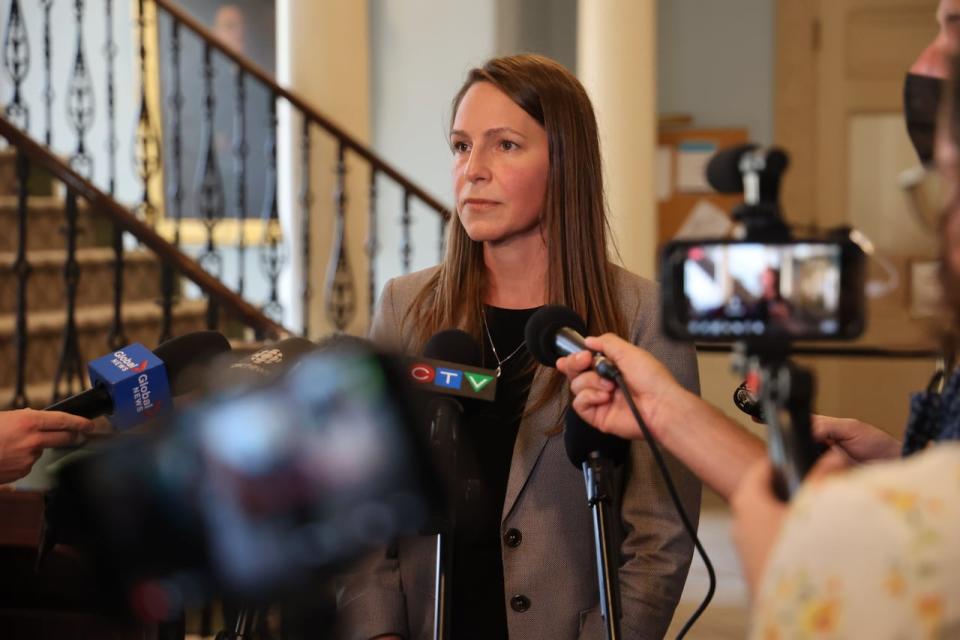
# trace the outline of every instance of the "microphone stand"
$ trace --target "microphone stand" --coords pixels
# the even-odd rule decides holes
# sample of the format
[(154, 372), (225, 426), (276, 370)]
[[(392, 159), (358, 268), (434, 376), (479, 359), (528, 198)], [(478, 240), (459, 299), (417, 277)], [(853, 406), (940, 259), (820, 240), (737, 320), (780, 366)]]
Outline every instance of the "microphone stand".
[[(433, 640), (450, 640), (450, 623), (452, 578), (453, 572), (453, 541), (456, 519), (456, 504), (459, 494), (451, 502), (446, 519), (442, 517), (436, 538), (436, 552), (434, 581), (435, 593), (433, 617)], [(430, 442), (437, 455), (438, 463), (444, 469), (443, 477), (453, 479), (458, 467), (459, 418), (463, 413), (463, 406), (457, 401), (447, 398), (436, 401), (430, 428)]]
[(610, 640), (619, 640), (621, 609), (618, 568), (618, 549), (612, 546), (612, 537), (610, 532), (612, 503), (610, 488), (613, 469), (611, 461), (601, 457), (597, 452), (592, 452), (582, 466), (586, 487), (588, 504), (591, 509), (593, 526), (601, 611), (605, 626), (605, 639)]

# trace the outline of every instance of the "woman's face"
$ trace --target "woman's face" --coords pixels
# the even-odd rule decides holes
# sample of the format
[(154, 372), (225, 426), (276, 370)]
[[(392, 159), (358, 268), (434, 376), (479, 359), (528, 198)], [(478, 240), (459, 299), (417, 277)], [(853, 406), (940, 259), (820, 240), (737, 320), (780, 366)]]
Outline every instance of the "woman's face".
[(544, 206), (549, 166), (547, 134), (543, 127), (505, 94), (489, 82), (476, 82), (465, 93), (456, 112), (450, 136), (451, 147), (454, 154), (453, 178), (458, 214), (468, 236), (474, 241), (498, 243), (539, 233), (539, 222)]

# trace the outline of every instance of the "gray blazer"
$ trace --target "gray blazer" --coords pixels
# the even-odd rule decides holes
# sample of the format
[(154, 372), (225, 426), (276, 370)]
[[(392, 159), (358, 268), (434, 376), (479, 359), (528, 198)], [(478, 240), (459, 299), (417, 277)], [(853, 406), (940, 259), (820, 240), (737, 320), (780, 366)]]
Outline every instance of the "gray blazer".
[[(502, 545), (505, 607), (511, 639), (599, 639), (603, 637), (590, 511), (586, 502), (583, 474), (567, 461), (562, 436), (549, 434), (569, 401), (568, 395), (564, 394), (521, 421), (516, 439), (502, 513), (501, 536), (513, 528), (523, 535), (519, 546)], [(623, 539), (619, 572), (623, 614), (621, 623), (624, 638), (662, 638), (668, 627), (687, 575), (693, 549), (645, 442), (633, 442), (628, 463), (622, 465), (616, 481)], [(394, 549), (372, 554), (345, 576), (337, 595), (344, 638), (363, 640), (392, 632), (411, 640), (431, 637), (434, 588), (435, 537), (403, 538)], [(668, 341), (659, 330), (659, 295), (655, 284), (619, 268), (616, 279), (617, 296), (630, 326), (630, 339), (659, 358), (688, 390), (700, 391), (693, 346)], [(371, 329), (371, 337), (379, 343), (411, 353), (419, 348), (404, 318), (409, 305), (437, 267), (391, 280), (385, 286)], [(664, 454), (688, 515), (696, 522), (699, 514), (700, 484), (682, 464)], [(547, 379), (541, 368), (535, 375), (530, 397), (538, 397)], [(525, 611), (514, 611), (510, 598), (525, 595), (530, 605)]]

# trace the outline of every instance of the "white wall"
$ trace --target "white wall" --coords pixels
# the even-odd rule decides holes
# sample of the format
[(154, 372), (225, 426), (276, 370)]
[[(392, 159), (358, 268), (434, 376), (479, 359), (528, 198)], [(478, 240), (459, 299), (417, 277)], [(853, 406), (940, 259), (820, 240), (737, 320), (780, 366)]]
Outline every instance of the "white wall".
[[(447, 140), (451, 101), (464, 79), (467, 71), (495, 54), (497, 44), (495, 30), (496, 11), (494, 0), (370, 0), (371, 58), (371, 94), (373, 147), (388, 161), (448, 206), (452, 204), (451, 177), (451, 155)], [(380, 180), (378, 196), (380, 254), (377, 264), (377, 286), (382, 286), (386, 278), (401, 274), (400, 233), (399, 221), (402, 210), (402, 193), (387, 180)], [(414, 200), (413, 270), (436, 264), (439, 258), (438, 218)]]
[(751, 140), (766, 144), (773, 143), (773, 114), (774, 30), (775, 8), (773, 0), (658, 0), (658, 106), (661, 113), (685, 112), (693, 115), (697, 126), (748, 127)]

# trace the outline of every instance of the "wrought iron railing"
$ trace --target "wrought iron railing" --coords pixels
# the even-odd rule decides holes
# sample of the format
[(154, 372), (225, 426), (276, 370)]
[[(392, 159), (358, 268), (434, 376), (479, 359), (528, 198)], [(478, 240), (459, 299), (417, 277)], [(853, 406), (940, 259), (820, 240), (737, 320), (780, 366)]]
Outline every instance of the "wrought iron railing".
[[(18, 239), (14, 269), (18, 290), (16, 328), (18, 380), (14, 405), (25, 405), (23, 374), (27, 334), (27, 287), (32, 270), (27, 246), (29, 194), (27, 188), (31, 167), (42, 167), (65, 186), (65, 256), (66, 324), (57, 379), (68, 381), (80, 375), (74, 311), (79, 268), (76, 257), (76, 216), (79, 199), (112, 221), (113, 280), (112, 315), (107, 346), (113, 348), (128, 342), (124, 321), (124, 267), (131, 247), (139, 245), (153, 250), (161, 262), (159, 340), (174, 334), (174, 307), (184, 294), (183, 278), (197, 285), (206, 300), (206, 325), (219, 327), (223, 312), (266, 337), (284, 333), (279, 280), (287, 260), (298, 260), (303, 267), (301, 334), (312, 335), (310, 309), (320, 292), (323, 312), (334, 330), (345, 331), (365, 303), (372, 309), (378, 285), (377, 261), (380, 254), (378, 209), (391, 189), (398, 193), (399, 265), (405, 273), (413, 266), (414, 201), (438, 221), (440, 257), (448, 209), (296, 93), (279, 85), (267, 72), (238, 53), (170, 0), (139, 0), (127, 29), (117, 15), (130, 7), (106, 0), (94, 4), (81, 0), (8, 0), (1, 61), (9, 79), (0, 134), (17, 152)], [(306, 277), (317, 248), (312, 244), (312, 207), (318, 194), (311, 181), (311, 161), (322, 137), (333, 142), (333, 225), (325, 235), (334, 241), (322, 292)], [(281, 232), (278, 190), (278, 109), (285, 104), (294, 115), (296, 156), (301, 181), (294, 190), (302, 227)], [(347, 237), (348, 171), (359, 171), (366, 171), (368, 205), (363, 257), (351, 256)], [(139, 194), (132, 209), (118, 203), (119, 191), (130, 183), (118, 174), (120, 150), (131, 147)], [(214, 120), (217, 105), (229, 104), (234, 120), (228, 163), (217, 153)], [(126, 94), (117, 67), (128, 62), (118, 51), (128, 44), (141, 80), (134, 89), (135, 107), (128, 114), (122, 107)], [(236, 221), (240, 231), (229, 248), (239, 268), (225, 285), (223, 242), (216, 232), (228, 218)], [(191, 117), (199, 119), (199, 154), (189, 159), (199, 167), (193, 185), (186, 178), (185, 126)], [(251, 303), (247, 253), (259, 250), (262, 299)], [(188, 110), (182, 81), (195, 73), (202, 87), (202, 109)], [(188, 222), (202, 229), (202, 241), (194, 260), (188, 257), (182, 231)], [(265, 176), (263, 202), (251, 202), (245, 184), (253, 173)], [(265, 122), (251, 123), (250, 106), (257, 93), (265, 95)], [(185, 66), (183, 53), (189, 42), (203, 51), (200, 66)], [(68, 82), (55, 81), (55, 61), (70, 58)], [(266, 145), (261, 155), (252, 148), (250, 132), (266, 131)], [(41, 42), (42, 64), (33, 72), (31, 33)], [(367, 261), (368, 281), (359, 284), (352, 266), (359, 258)], [(63, 29), (73, 29), (68, 51), (58, 55), (54, 43), (64, 42)], [(300, 255), (289, 257), (287, 247), (293, 235), (302, 241)], [(256, 247), (242, 230), (246, 224), (258, 225)], [(231, 91), (217, 90), (226, 64)], [(66, 114), (67, 136), (57, 130), (60, 114)], [(121, 140), (117, 132), (133, 129), (131, 141)], [(234, 181), (228, 194), (224, 176)], [(151, 36), (161, 41), (151, 49)], [(63, 22), (68, 8), (72, 22)], [(149, 67), (159, 62), (161, 73)], [(30, 122), (40, 112), (43, 120)], [(66, 87), (62, 96), (53, 89)]]

